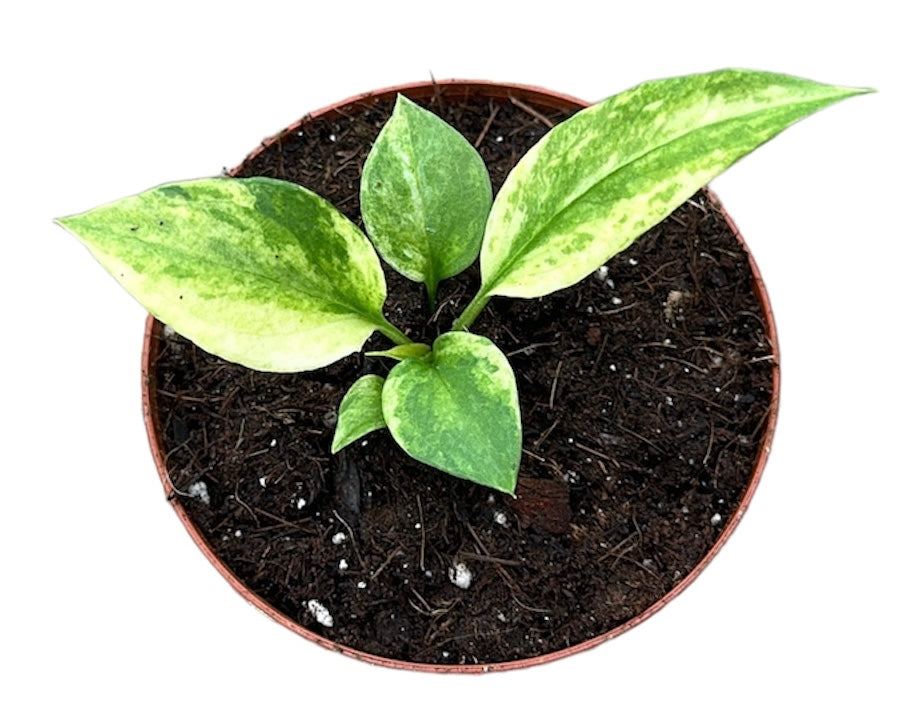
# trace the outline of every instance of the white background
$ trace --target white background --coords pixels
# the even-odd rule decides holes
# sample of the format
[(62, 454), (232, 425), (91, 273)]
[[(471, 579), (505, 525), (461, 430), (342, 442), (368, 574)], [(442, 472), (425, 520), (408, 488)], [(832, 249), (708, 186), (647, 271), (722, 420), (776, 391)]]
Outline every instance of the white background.
[[(526, 2), (509, 11), (506, 3), (306, 2), (201, 3), (161, 1), (144, 3), (36, 2), (0, 11), (2, 181), (2, 481), (0, 485), (0, 711), (5, 714), (376, 713), (548, 713), (583, 705), (599, 713), (913, 713), (911, 583), (914, 470), (906, 452), (912, 440), (912, 107), (910, 24), (890, 2), (642, 3)], [(478, 78), (536, 84), (594, 101), (644, 80), (726, 66), (782, 71), (838, 84), (876, 87), (880, 93), (848, 100), (791, 129), (712, 184), (752, 247), (771, 291), (783, 350), (783, 400), (774, 450), (756, 498), (739, 530), (707, 571), (674, 603), (634, 631), (596, 650), (534, 670), (476, 677), (419, 675), (367, 666), (305, 642), (244, 603), (203, 559), (165, 502), (148, 450), (140, 414), (139, 363), (144, 312), (109, 279), (77, 242), (50, 221), (169, 180), (212, 175), (239, 162), (259, 141), (311, 110), (371, 88), (429, 78)]]

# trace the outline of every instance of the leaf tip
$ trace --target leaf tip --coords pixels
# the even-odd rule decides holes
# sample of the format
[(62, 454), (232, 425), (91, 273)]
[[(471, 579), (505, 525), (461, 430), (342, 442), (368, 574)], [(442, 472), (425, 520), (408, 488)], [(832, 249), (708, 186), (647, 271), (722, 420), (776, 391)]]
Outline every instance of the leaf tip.
[(398, 92), (396, 97), (394, 111), (396, 112), (398, 108), (407, 107), (416, 107), (418, 106), (415, 102), (405, 95)]
[(68, 215), (70, 216), (56, 217), (52, 218), (52, 222), (58, 226), (65, 229), (69, 230), (73, 219), (74, 219), (79, 215)]

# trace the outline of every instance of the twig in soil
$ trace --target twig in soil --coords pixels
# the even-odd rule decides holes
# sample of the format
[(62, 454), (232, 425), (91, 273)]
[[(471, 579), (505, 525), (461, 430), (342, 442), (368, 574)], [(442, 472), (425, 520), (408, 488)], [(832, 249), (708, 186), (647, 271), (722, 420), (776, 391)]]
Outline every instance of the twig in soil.
[(616, 558), (611, 568), (615, 567), (617, 562), (629, 552), (637, 546), (636, 544), (629, 545), (622, 552), (618, 551), (638, 533), (633, 532), (628, 535), (616, 545), (610, 549), (596, 560), (597, 565), (612, 557)]
[(510, 96), (509, 98), (510, 102), (539, 121), (550, 130), (555, 126), (555, 123), (542, 114), (520, 100)]
[(523, 566), (524, 562), (516, 560), (495, 557), (484, 554), (480, 554), (475, 552), (459, 551), (456, 556), (459, 558), (491, 563), (514, 567)]
[[(660, 387), (651, 383), (639, 380), (634, 378), (634, 382), (641, 386), (655, 391), (664, 395), (674, 395), (686, 397), (702, 402), (717, 409), (722, 410), (723, 406), (716, 402), (705, 397), (701, 394), (678, 390), (668, 386)], [(726, 387), (721, 385), (722, 391)]]
[(642, 541), (643, 539), (643, 535), (640, 527), (636, 519), (633, 515), (632, 519), (633, 525), (639, 537), (639, 540)]
[(655, 342), (649, 342), (633, 344), (629, 347), (632, 349), (638, 349), (650, 347), (674, 350), (679, 350), (678, 346), (672, 343), (668, 343), (653, 341)]
[(637, 304), (633, 303), (618, 308), (605, 310), (601, 311), (596, 311), (597, 315), (603, 316), (607, 316), (617, 314), (634, 308)]
[(340, 516), (338, 512), (334, 509), (332, 511), (334, 515), (344, 526), (349, 534), (351, 542), (358, 561), (363, 569), (366, 569), (366, 565), (362, 558), (358, 548), (354, 533), (349, 524)]
[(619, 463), (615, 459), (608, 455), (591, 448), (585, 446), (577, 442), (573, 444), (578, 448), (592, 455), (606, 460), (619, 466)]
[(431, 70), (429, 74), (430, 79), (433, 89), (433, 97), (430, 101), (430, 106), (435, 104), (441, 107), (442, 105), (442, 95), (441, 86), (437, 82)]
[(240, 426), (239, 433), (234, 449), (238, 450), (243, 441), (243, 436), (245, 425), (245, 419), (246, 418), (242, 417), (240, 422)]
[[(522, 607), (531, 611), (543, 611), (549, 614), (550, 610), (540, 610), (524, 605), (514, 594), (519, 593), (526, 597), (526, 595), (505, 569), (500, 558), (493, 558), (471, 525), (467, 524), (467, 528), (483, 555), (477, 555), (477, 558), (483, 561), (488, 561), (494, 564), (494, 568), (506, 584), (512, 591), (512, 599)], [(487, 559), (480, 559), (485, 556)]]
[(410, 588), (413, 593), (421, 603), (424, 608), (421, 608), (408, 599), (408, 603), (417, 611), (425, 616), (434, 617), (438, 617), (449, 612), (457, 602), (459, 600), (453, 600), (447, 604), (447, 607), (432, 607), (415, 588)]
[(472, 537), (481, 551), (484, 555), (489, 556), (489, 552), (480, 539), (471, 525), (468, 523), (466, 526)]
[(700, 210), (704, 215), (708, 215), (708, 209), (704, 206), (691, 198), (687, 200), (686, 204), (687, 203), (696, 208)]
[(544, 613), (549, 614), (553, 611), (549, 609), (538, 608), (529, 606), (523, 603), (513, 594), (511, 596), (513, 600), (518, 606), (527, 611), (535, 613)]
[(353, 159), (359, 154), (359, 150), (355, 150), (347, 154), (342, 154), (340, 157), (340, 163), (336, 169), (332, 172), (332, 176), (336, 177), (339, 173), (345, 169), (351, 164)]
[(686, 228), (688, 225), (685, 221), (679, 218), (676, 214), (673, 214), (668, 217), (669, 218), (683, 227)]
[(369, 575), (371, 580), (375, 580), (380, 573), (388, 566), (395, 557), (403, 554), (402, 546), (398, 545), (386, 558), (382, 564), (373, 572)]
[(482, 130), (474, 142), (473, 146), (478, 149), (483, 141), (500, 109), (500, 105), (496, 105), (486, 121)]
[(646, 572), (658, 581), (661, 582), (663, 581), (660, 576), (641, 562), (625, 555), (625, 553), (619, 555), (619, 559), (630, 563)]
[(672, 356), (668, 356), (664, 359), (681, 364), (699, 372), (703, 374), (708, 374), (708, 370), (688, 361)]
[(540, 456), (535, 454), (528, 450), (522, 448), (522, 452), (532, 458), (541, 462), (546, 462), (546, 459)]
[(617, 423), (617, 427), (626, 433), (640, 440), (656, 450), (662, 452), (659, 446), (658, 446), (653, 442), (638, 433), (627, 428), (620, 423)]
[(706, 454), (705, 454), (702, 465), (707, 466), (712, 450), (714, 438), (714, 422), (710, 420), (710, 428), (709, 437)]
[(534, 442), (533, 445), (535, 449), (539, 449), (543, 443), (551, 433), (561, 420), (561, 418), (557, 418)]
[(549, 400), (549, 409), (553, 411), (554, 405), (554, 401), (558, 383), (558, 379), (560, 374), (563, 363), (561, 359), (558, 363), (554, 376), (551, 388)]
[(651, 288), (650, 280), (666, 268), (677, 264), (679, 260), (672, 260), (674, 261), (667, 262), (663, 264), (646, 276), (633, 283), (633, 287), (639, 287), (643, 284), (647, 284)]
[(293, 528), (310, 535), (313, 533), (302, 525), (292, 522), (270, 512), (257, 507), (253, 507), (254, 511), (263, 516), (273, 520), (283, 525)]
[(184, 402), (207, 403), (213, 402), (218, 398), (204, 398), (192, 396), (186, 396), (160, 388), (156, 392), (161, 395), (175, 400), (178, 402)]
[(425, 529), (421, 499), (419, 495), (416, 496), (421, 534), (420, 557), (420, 569), (425, 572), (425, 565), (424, 561), (425, 553)]
[(601, 360), (608, 342), (610, 334), (606, 332), (597, 355), (592, 365), (590, 373), (593, 376), (596, 372)]
[(772, 408), (771, 401), (766, 407), (764, 412), (756, 426), (751, 434), (751, 438), (755, 439), (758, 434), (759, 434), (763, 427), (768, 421)]
[(556, 345), (555, 340), (554, 342), (534, 343), (507, 353), (506, 352), (506, 357), (511, 357), (518, 354), (524, 353), (525, 355), (529, 355), (535, 349), (541, 347), (546, 347)]
[(247, 510), (248, 512), (254, 520), (257, 528), (260, 528), (260, 523), (256, 515), (249, 505), (242, 500), (239, 495), (239, 484), (240, 480), (236, 479), (234, 490), (234, 497), (237, 503)]
[(172, 500), (177, 495), (188, 498), (193, 498), (193, 495), (182, 491), (177, 488), (171, 477), (169, 472), (166, 469), (165, 475), (171, 488), (173, 494), (167, 496), (167, 500)]
[(458, 298), (461, 291), (457, 289), (444, 299), (440, 301), (438, 307), (429, 319), (428, 324), (431, 325), (438, 321), (441, 313), (450, 302), (452, 300)]

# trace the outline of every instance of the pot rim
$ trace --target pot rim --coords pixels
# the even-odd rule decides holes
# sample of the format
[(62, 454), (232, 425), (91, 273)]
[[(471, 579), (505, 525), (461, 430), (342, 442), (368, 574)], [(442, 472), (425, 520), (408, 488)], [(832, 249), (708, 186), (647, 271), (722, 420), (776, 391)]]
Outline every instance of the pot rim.
[[(738, 228), (715, 194), (706, 187), (710, 200), (721, 213), (746, 254), (754, 282), (754, 292), (763, 310), (772, 358), (772, 394), (765, 431), (756, 459), (753, 475), (737, 507), (711, 548), (694, 568), (672, 589), (647, 609), (612, 630), (564, 649), (518, 660), (480, 664), (449, 665), (411, 662), (367, 653), (338, 643), (310, 630), (282, 613), (248, 588), (218, 557), (180, 502), (165, 465), (165, 452), (161, 443), (155, 389), (155, 363), (160, 351), (159, 344), (163, 325), (151, 314), (146, 319), (141, 369), (142, 407), (147, 434), (156, 467), (167, 498), (193, 541), (216, 569), (244, 599), (277, 622), (306, 639), (329, 649), (368, 663), (412, 671), (440, 673), (482, 673), (524, 668), (550, 662), (585, 651), (627, 632), (659, 611), (692, 584), (730, 538), (746, 511), (759, 483), (771, 449), (778, 412), (781, 380), (780, 357), (775, 321), (769, 297), (757, 264)], [(299, 129), (314, 118), (333, 113), (346, 115), (370, 101), (389, 99), (399, 93), (418, 98), (472, 94), (524, 103), (528, 99), (539, 105), (557, 109), (582, 109), (590, 104), (575, 97), (530, 85), (474, 80), (451, 79), (409, 83), (358, 94), (310, 113), (262, 142), (243, 161), (251, 160), (286, 135)], [(226, 174), (233, 176), (239, 172), (240, 165)]]

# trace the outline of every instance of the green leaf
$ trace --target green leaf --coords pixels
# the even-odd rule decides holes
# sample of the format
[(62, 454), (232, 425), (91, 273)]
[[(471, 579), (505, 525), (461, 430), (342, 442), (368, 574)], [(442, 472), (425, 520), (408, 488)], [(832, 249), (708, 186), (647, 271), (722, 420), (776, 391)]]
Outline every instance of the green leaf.
[(236, 179), (198, 180), (161, 186), (58, 222), (82, 240), (102, 265), (153, 314), (207, 351), (258, 370), (286, 372), (316, 369), (358, 350), (375, 329), (394, 330), (380, 313), (387, 293), (381, 266), (369, 241), (360, 230), (324, 199), (297, 185), (266, 178)]
[(512, 494), (515, 488), (521, 452), (520, 411), (514, 375), (506, 357), (492, 342), (483, 337), (468, 333), (449, 332), (442, 335), (434, 342), (431, 360), (408, 359), (398, 364), (391, 370), (383, 388), (382, 405), (385, 422), (394, 438), (409, 455), (422, 462), (454, 475)]
[[(740, 158), (797, 121), (843, 98), (869, 91), (825, 85), (795, 77), (741, 70), (722, 71), (645, 83), (584, 110), (553, 129), (519, 161), (496, 198), (486, 228), (481, 255), (482, 286), (469, 320), (479, 311), (480, 297), (497, 295), (533, 298), (575, 284), (672, 212), (693, 193)], [(469, 325), (464, 317), (455, 326)]]
[(397, 271), (411, 280), (424, 282), (433, 301), (439, 281), (461, 272), (471, 264), (479, 253), (485, 223), (492, 201), (491, 182), (482, 158), (461, 134), (437, 116), (399, 95), (392, 115), (381, 131), (366, 160), (361, 181), (361, 211), (368, 235), (383, 258)]
[(376, 351), (366, 352), (365, 355), (373, 357), (385, 357), (394, 359), (400, 361), (409, 358), (421, 358), (429, 354), (431, 349), (427, 344), (417, 343), (409, 343), (407, 344), (397, 345), (390, 349), (382, 351)]
[(332, 444), (332, 453), (335, 454), (348, 445), (372, 431), (382, 428), (386, 425), (382, 412), (382, 387), (385, 381), (382, 377), (375, 375), (365, 375), (358, 379), (345, 394), (338, 409), (338, 417)]

